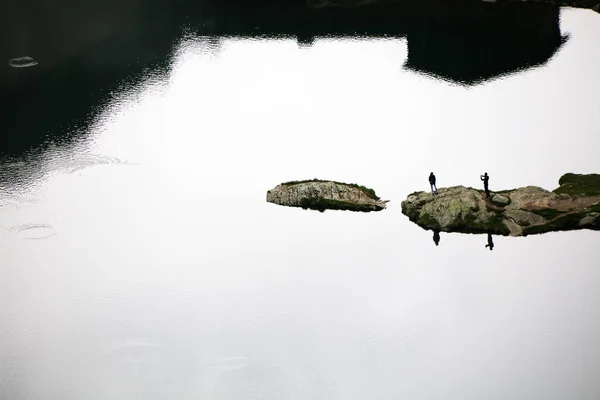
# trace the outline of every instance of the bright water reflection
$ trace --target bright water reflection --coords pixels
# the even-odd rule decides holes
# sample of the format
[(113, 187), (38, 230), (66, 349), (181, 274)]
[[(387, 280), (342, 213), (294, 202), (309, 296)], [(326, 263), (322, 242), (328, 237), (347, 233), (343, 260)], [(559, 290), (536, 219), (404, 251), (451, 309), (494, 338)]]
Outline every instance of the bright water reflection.
[[(597, 172), (598, 127), (598, 19), (593, 13), (566, 11), (562, 28), (573, 36), (549, 66), (469, 89), (433, 80), (400, 69), (408, 54), (402, 40), (318, 40), (308, 49), (286, 40), (224, 40), (216, 53), (201, 40), (185, 39), (177, 48), (168, 79), (147, 81), (112, 99), (92, 125), (89, 134), (69, 147), (51, 147), (31, 163), (36, 172), (25, 180), (21, 169), (4, 163), (0, 207), (0, 399), (166, 399), (290, 399), (396, 399), (590, 399), (598, 397), (600, 272), (595, 254), (598, 232), (570, 232), (520, 238), (494, 237), (494, 252), (485, 247), (486, 236), (441, 234), (439, 247), (430, 242), (432, 233), (412, 225), (400, 212), (400, 201), (412, 190), (426, 190), (429, 171), (436, 171), (439, 186), (478, 185), (479, 173), (489, 171), (495, 189), (533, 184), (553, 189), (562, 172)], [(282, 181), (315, 177), (363, 183), (393, 202), (381, 213), (309, 212), (265, 203), (265, 190)]]

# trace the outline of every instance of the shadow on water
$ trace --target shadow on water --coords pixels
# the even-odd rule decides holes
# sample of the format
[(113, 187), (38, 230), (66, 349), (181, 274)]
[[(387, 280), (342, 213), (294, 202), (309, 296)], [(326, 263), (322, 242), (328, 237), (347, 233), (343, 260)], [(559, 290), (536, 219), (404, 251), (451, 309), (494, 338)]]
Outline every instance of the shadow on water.
[(436, 230), (434, 230), (433, 236), (433, 240), (436, 246), (438, 246), (440, 241), (440, 231)]
[[(150, 75), (168, 76), (174, 47), (186, 31), (212, 38), (216, 47), (223, 37), (295, 37), (300, 46), (310, 46), (317, 37), (373, 37), (406, 38), (408, 43), (408, 59), (404, 67), (457, 83), (470, 85), (547, 62), (565, 40), (559, 28), (559, 8), (550, 6), (510, 3), (455, 2), (451, 7), (442, 2), (410, 2), (402, 0), (395, 3), (357, 7), (317, 7), (324, 2), (261, 0), (252, 2), (244, 0), (175, 0), (108, 0), (66, 1), (57, 6), (35, 0), (3, 2), (0, 6), (0, 55), (4, 60), (0, 73), (0, 110), (3, 126), (0, 142), (0, 157), (14, 156), (22, 158), (33, 149), (43, 153), (46, 146), (66, 146), (85, 134), (94, 118), (113, 93), (141, 82)], [(9, 65), (9, 60), (22, 59), (12, 63), (29, 64), (28, 55), (39, 64), (20, 68)]]
[[(494, 246), (493, 238), (491, 233), (487, 233), (487, 244), (484, 246), (491, 251), (493, 250)], [(440, 240), (440, 235), (441, 231), (437, 230), (433, 230), (433, 241), (435, 245), (435, 246), (439, 246)], [(458, 234), (460, 233), (455, 233)]]
[(492, 251), (494, 247), (494, 244), (492, 238), (492, 234), (488, 233), (487, 236), (487, 244), (485, 246), (487, 249), (488, 247), (490, 251)]

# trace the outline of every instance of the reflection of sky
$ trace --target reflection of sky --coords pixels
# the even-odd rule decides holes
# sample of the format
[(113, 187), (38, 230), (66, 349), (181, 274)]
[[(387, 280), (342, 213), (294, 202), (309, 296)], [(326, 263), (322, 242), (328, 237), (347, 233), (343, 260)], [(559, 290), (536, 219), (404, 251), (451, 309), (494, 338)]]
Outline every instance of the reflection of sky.
[[(494, 238), (494, 252), (486, 250), (487, 236), (441, 234), (440, 247), (433, 245), (432, 234), (413, 225), (400, 213), (400, 201), (413, 190), (428, 190), (427, 175), (434, 170), (440, 187), (460, 184), (477, 187), (480, 173), (489, 172), (491, 190), (535, 184), (553, 190), (563, 172), (598, 172), (600, 110), (597, 106), (600, 26), (595, 13), (569, 10), (563, 13), (563, 29), (573, 37), (548, 66), (468, 89), (439, 82), (399, 69), (407, 55), (403, 41), (316, 41), (311, 48), (299, 48), (295, 41), (224, 41), (219, 49), (192, 41), (182, 44), (167, 85), (155, 82), (116, 98), (96, 123), (90, 142), (78, 144), (74, 157), (51, 151), (45, 166), (51, 173), (33, 189), (21, 188), (22, 202), (2, 195), (0, 203), (0, 399), (76, 397), (90, 399), (170, 398), (263, 399), (285, 398), (534, 399), (597, 398), (600, 348), (598, 312), (600, 273), (595, 255), (599, 233), (586, 231), (517, 238)], [(309, 212), (264, 203), (266, 190), (283, 181), (315, 177), (366, 184), (392, 203), (381, 213)], [(25, 240), (20, 227), (35, 224), (55, 234), (43, 240)]]

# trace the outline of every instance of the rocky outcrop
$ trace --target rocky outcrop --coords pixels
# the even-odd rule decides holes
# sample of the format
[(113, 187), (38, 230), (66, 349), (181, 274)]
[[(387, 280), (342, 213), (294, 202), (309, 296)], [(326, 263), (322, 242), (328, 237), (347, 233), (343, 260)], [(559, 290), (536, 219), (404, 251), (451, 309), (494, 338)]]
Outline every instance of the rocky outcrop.
[(311, 180), (309, 181), (298, 181), (283, 183), (270, 190), (267, 192), (266, 201), (275, 204), (293, 207), (301, 207), (305, 209), (312, 209), (323, 211), (330, 209), (358, 211), (367, 212), (385, 210), (387, 201), (381, 200), (372, 189), (357, 185), (331, 181), (317, 180)]
[(580, 229), (600, 230), (600, 175), (595, 174), (585, 175), (565, 174), (559, 181), (562, 186), (551, 192), (539, 187), (531, 186), (495, 193), (490, 199), (486, 199), (482, 191), (461, 186), (439, 189), (439, 194), (435, 195), (427, 192), (416, 192), (410, 195), (402, 203), (402, 211), (409, 219), (425, 229), (449, 232), (476, 233), (488, 233), (500, 235), (522, 236), (553, 231)]

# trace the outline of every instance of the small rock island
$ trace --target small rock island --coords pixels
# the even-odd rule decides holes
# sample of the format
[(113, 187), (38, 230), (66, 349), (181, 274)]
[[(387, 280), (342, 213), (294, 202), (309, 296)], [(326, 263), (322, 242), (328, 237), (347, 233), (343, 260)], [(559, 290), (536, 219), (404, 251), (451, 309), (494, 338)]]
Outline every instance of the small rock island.
[(321, 211), (330, 210), (345, 210), (365, 212), (378, 211), (385, 209), (387, 201), (382, 200), (376, 195), (374, 190), (355, 184), (351, 184), (332, 181), (313, 179), (314, 180), (293, 181), (280, 184), (267, 192), (266, 201), (275, 204), (293, 207), (299, 207)]
[(488, 233), (498, 235), (523, 236), (548, 232), (583, 229), (600, 230), (600, 174), (589, 174), (585, 175), (568, 173), (559, 178), (559, 187), (551, 192), (537, 186), (530, 186), (504, 191), (494, 192), (488, 200), (483, 191), (471, 188), (460, 186), (439, 189), (439, 194), (435, 195), (428, 192), (416, 192), (411, 194), (401, 204), (403, 213), (413, 222), (425, 229), (437, 231), (467, 233)]

